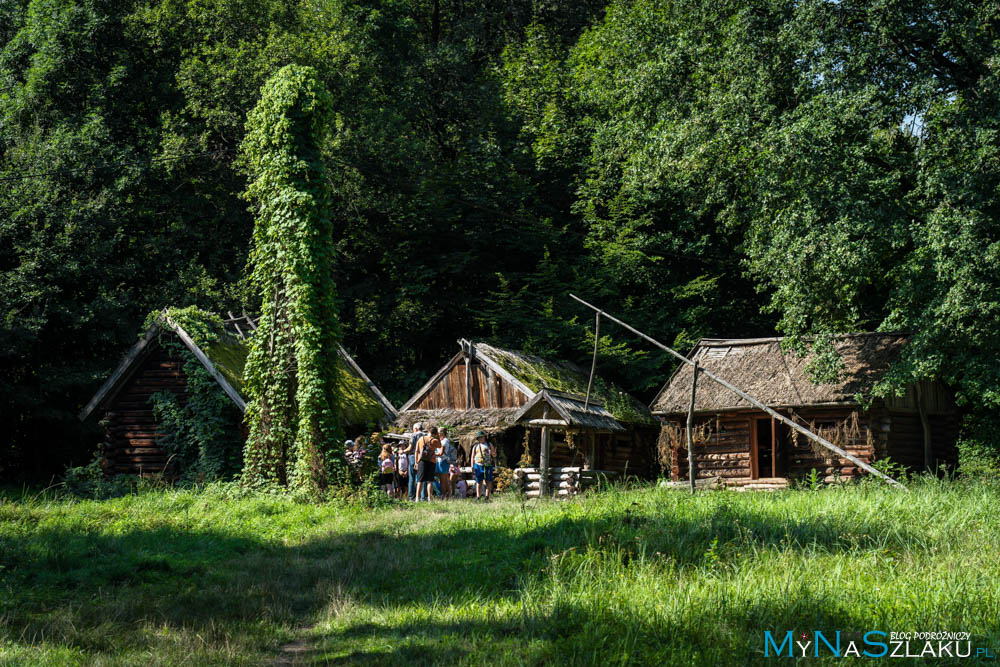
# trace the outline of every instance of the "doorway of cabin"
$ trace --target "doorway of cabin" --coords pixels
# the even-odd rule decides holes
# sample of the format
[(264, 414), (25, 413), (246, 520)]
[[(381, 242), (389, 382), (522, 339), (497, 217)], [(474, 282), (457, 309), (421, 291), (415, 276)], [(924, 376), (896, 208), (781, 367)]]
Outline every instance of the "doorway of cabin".
[(788, 426), (769, 417), (767, 418), (758, 418), (754, 420), (752, 461), (753, 465), (752, 473), (753, 479), (787, 477), (790, 457), (790, 442)]

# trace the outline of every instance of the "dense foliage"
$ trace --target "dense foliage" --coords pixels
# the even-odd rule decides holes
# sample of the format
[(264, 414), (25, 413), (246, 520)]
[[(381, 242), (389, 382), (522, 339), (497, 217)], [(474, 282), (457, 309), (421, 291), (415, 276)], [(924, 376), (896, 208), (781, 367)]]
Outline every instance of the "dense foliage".
[[(331, 96), (331, 137), (322, 154), (338, 241), (334, 274), (345, 343), (390, 397), (401, 403), (453, 350), (456, 337), (483, 338), (526, 351), (586, 361), (593, 318), (564, 296), (572, 289), (682, 349), (701, 335), (818, 334), (821, 349), (832, 332), (861, 329), (908, 330), (916, 334), (903, 362), (882, 389), (890, 392), (917, 376), (951, 381), (983, 425), (1000, 407), (1000, 244), (1000, 79), (1000, 10), (996, 4), (953, 0), (634, 0), (483, 3), (466, 0), (305, 0), (11, 0), (0, 7), (0, 330), (1, 474), (23, 474), (89, 451), (74, 415), (125, 350), (145, 312), (173, 303), (260, 311), (245, 270), (254, 218), (240, 198), (248, 180), (233, 162), (265, 80), (290, 63), (311, 67)], [(647, 400), (671, 370), (668, 359), (607, 326), (601, 344), (600, 372)], [(825, 354), (815, 368), (818, 378), (837, 370), (837, 360)]]
[(250, 181), (246, 196), (252, 202), (256, 216), (253, 247), (250, 255), (251, 281), (262, 297), (261, 317), (251, 343), (244, 376), (248, 398), (247, 421), (249, 428), (242, 479), (249, 486), (276, 484), (314, 493), (325, 488), (343, 427), (338, 419), (340, 326), (332, 274), (335, 258), (334, 226), (330, 217), (330, 194), (322, 150), (332, 125), (331, 97), (310, 68), (291, 65), (280, 69), (265, 85), (260, 100), (247, 119), (247, 135), (242, 147), (242, 162)]

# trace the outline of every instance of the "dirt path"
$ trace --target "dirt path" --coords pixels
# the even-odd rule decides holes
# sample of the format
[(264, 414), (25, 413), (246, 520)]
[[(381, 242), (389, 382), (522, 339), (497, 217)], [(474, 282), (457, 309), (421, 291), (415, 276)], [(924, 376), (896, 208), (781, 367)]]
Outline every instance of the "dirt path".
[(270, 664), (276, 667), (280, 666), (303, 665), (310, 655), (314, 650), (312, 643), (306, 639), (297, 639), (280, 647), (278, 654)]

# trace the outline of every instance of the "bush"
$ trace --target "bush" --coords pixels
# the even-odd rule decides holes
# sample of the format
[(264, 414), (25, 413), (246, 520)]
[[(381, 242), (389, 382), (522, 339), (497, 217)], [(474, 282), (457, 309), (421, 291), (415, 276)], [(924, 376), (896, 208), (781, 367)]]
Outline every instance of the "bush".
[(78, 497), (99, 500), (127, 495), (133, 492), (142, 484), (142, 480), (136, 476), (120, 475), (107, 479), (101, 466), (101, 457), (97, 456), (93, 461), (85, 466), (66, 468), (63, 479), (63, 489), (67, 494)]
[(964, 420), (957, 444), (959, 455), (959, 473), (965, 478), (994, 480), (1000, 477), (1000, 441), (997, 436), (1000, 431), (1000, 416), (974, 413)]

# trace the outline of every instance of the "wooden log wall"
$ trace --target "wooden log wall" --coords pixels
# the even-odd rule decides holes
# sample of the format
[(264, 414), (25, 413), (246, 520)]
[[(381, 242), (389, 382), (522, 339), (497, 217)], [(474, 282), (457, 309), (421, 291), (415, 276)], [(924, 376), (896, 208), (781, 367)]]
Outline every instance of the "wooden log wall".
[[(698, 472), (696, 479), (720, 478), (727, 486), (754, 479), (752, 457), (753, 420), (768, 418), (764, 413), (731, 413), (697, 419), (694, 423), (695, 442), (694, 453)], [(869, 432), (869, 416), (858, 409), (813, 409), (803, 408), (793, 411), (797, 420), (855, 456), (871, 463), (883, 436), (878, 430)], [(787, 443), (787, 478), (807, 478), (813, 469), (827, 481), (858, 476), (861, 472), (854, 464), (789, 429), (778, 431)], [(666, 423), (663, 427), (670, 444), (670, 475), (673, 480), (688, 480), (688, 464), (684, 441), (684, 423), (679, 418)], [(757, 479), (772, 478), (770, 470), (758, 470)]]
[[(695, 436), (694, 454), (698, 472), (697, 479), (704, 479), (715, 477), (726, 479), (733, 478), (751, 478), (750, 457), (750, 419), (745, 415), (737, 414), (706, 418), (696, 418), (692, 426)], [(675, 481), (688, 479), (688, 465), (686, 447), (684, 443), (685, 422), (679, 420), (673, 423), (674, 432), (681, 436), (672, 438), (671, 467), (671, 476)]]
[[(487, 366), (474, 360), (470, 368), (471, 400), (471, 408), (514, 408), (523, 406), (530, 398), (503, 379)], [(465, 410), (467, 406), (465, 362), (461, 360), (436, 382), (429, 390), (411, 409), (416, 410), (447, 409)]]
[(164, 391), (182, 395), (187, 390), (181, 359), (172, 357), (161, 347), (157, 346), (146, 358), (114, 398), (106, 411), (103, 421), (105, 425), (104, 460), (103, 464), (106, 474), (153, 474), (163, 472), (170, 473), (173, 466), (168, 464), (168, 456), (157, 441), (163, 436), (148, 400), (151, 394)]
[[(888, 454), (892, 460), (906, 466), (915, 471), (924, 471), (924, 454), (923, 431), (919, 415), (911, 413), (893, 413), (888, 414)], [(959, 421), (956, 414), (928, 415), (931, 429), (931, 439), (934, 457), (938, 465), (945, 465), (952, 471), (958, 462), (957, 440)]]

